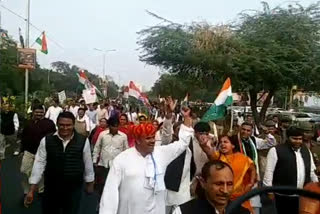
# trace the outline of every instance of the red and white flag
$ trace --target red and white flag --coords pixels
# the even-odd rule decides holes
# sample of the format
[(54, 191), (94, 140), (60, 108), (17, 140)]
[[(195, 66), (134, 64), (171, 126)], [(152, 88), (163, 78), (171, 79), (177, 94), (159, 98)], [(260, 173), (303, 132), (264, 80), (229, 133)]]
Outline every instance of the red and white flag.
[(148, 99), (146, 95), (147, 94), (142, 93), (139, 88), (135, 85), (133, 81), (130, 81), (129, 86), (129, 90), (128, 95), (133, 97), (143, 102), (145, 106), (150, 106), (149, 100)]
[(130, 81), (129, 86), (129, 96), (136, 97), (134, 98), (139, 99), (141, 96), (141, 92), (139, 88), (135, 85), (133, 81)]
[(79, 77), (79, 81), (83, 86), (84, 84), (85, 89), (89, 90), (94, 89), (95, 89), (95, 90), (98, 94), (102, 95), (102, 94), (95, 85), (90, 82), (84, 71), (84, 70), (81, 69), (81, 71), (80, 69), (78, 74), (77, 72), (78, 79)]

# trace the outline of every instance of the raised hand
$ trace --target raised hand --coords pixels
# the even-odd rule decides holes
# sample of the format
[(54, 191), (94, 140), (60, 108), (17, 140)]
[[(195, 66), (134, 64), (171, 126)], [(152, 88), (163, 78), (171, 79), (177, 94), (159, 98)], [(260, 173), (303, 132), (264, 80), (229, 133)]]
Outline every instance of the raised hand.
[(172, 112), (174, 112), (177, 102), (177, 100), (174, 101), (170, 95), (169, 98), (168, 96), (166, 100), (166, 104), (168, 108), (168, 110), (170, 110)]
[(214, 152), (214, 150), (212, 146), (213, 139), (210, 136), (206, 135), (200, 135), (198, 140), (199, 144), (202, 149), (208, 156), (211, 155), (212, 152)]

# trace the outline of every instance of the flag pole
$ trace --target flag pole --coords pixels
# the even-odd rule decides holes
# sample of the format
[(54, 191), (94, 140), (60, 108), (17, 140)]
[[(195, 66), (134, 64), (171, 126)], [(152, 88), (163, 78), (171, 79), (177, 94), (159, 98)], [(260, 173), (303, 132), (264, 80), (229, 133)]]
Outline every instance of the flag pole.
[(233, 107), (232, 109), (233, 105), (233, 102), (231, 105), (231, 109), (230, 113), (231, 111), (231, 116), (230, 127), (230, 131), (228, 132), (232, 133), (233, 131)]
[[(30, 0), (28, 0), (27, 5), (27, 23), (26, 30), (27, 28), (26, 35), (26, 48), (29, 48), (29, 43), (30, 27)], [(28, 106), (28, 98), (29, 82), (29, 70), (27, 69), (25, 69), (25, 112), (27, 112)]]

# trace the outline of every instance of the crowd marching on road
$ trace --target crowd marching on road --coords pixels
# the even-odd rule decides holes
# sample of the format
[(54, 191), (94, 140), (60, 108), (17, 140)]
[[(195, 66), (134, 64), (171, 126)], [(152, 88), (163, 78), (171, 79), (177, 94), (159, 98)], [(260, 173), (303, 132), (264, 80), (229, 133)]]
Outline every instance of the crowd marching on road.
[[(97, 195), (97, 204), (90, 213), (111, 214), (223, 214), (228, 212), (230, 203), (254, 189), (264, 186), (288, 186), (320, 192), (318, 177), (320, 171), (319, 144), (311, 126), (306, 123), (291, 127), (286, 118), (282, 120), (275, 117), (264, 121), (261, 127), (257, 127), (250, 116), (238, 117), (232, 131), (227, 127), (222, 128), (213, 122), (205, 122), (200, 120), (191, 105), (179, 105), (170, 96), (158, 103), (153, 103), (149, 113), (145, 114), (114, 101), (104, 101), (87, 104), (82, 101), (71, 100), (67, 106), (59, 107), (58, 100), (54, 99), (50, 107), (46, 109), (42, 102), (36, 101), (32, 103), (30, 119), (21, 125), (15, 110), (8, 105), (2, 106), (1, 113), (0, 155), (1, 163), (5, 163), (8, 155), (20, 159), (21, 186), (24, 194), (22, 205), (28, 210), (39, 199), (43, 214), (79, 214), (83, 192)], [(270, 201), (277, 213), (304, 214), (315, 214), (320, 212), (320, 202), (294, 195), (269, 194), (268, 196), (255, 196), (237, 208), (236, 213), (248, 213), (255, 214), (264, 213), (264, 201)], [(0, 173), (0, 188), (9, 188), (2, 186)], [(10, 147), (13, 154), (6, 152)], [(19, 125), (22, 131), (18, 135)]]

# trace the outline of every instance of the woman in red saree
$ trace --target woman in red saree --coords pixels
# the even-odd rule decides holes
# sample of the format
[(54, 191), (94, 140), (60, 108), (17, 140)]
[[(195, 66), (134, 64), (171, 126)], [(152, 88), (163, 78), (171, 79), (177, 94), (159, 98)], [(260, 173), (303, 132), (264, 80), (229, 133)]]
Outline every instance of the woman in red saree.
[[(210, 161), (211, 160), (220, 160), (224, 162), (229, 164), (232, 168), (234, 173), (234, 187), (233, 192), (230, 199), (233, 201), (250, 191), (254, 185), (256, 181), (256, 169), (254, 164), (252, 160), (243, 154), (235, 150), (236, 146), (230, 139), (228, 136), (222, 136), (220, 139), (220, 143), (218, 147), (220, 151), (214, 151), (209, 144), (209, 141), (206, 145), (201, 145), (202, 148), (206, 153)], [(253, 213), (253, 210), (251, 206), (250, 201), (247, 201), (241, 205), (250, 210), (251, 213)]]
[(126, 134), (128, 138), (128, 143), (129, 147), (133, 147), (135, 144), (135, 140), (130, 130), (131, 130), (130, 127), (131, 125), (132, 127), (133, 123), (129, 123), (128, 120), (128, 116), (125, 114), (121, 114), (119, 120), (119, 131), (120, 131)]

